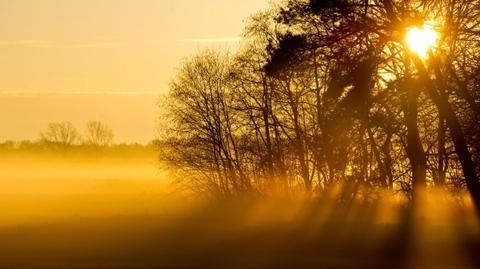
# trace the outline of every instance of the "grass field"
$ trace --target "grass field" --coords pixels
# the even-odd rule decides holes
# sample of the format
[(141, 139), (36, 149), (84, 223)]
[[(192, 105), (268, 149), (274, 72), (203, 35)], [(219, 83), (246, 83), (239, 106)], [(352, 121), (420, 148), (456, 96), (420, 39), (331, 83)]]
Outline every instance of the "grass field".
[(349, 205), (339, 205), (329, 201), (307, 202), (301, 199), (274, 199), (266, 201), (226, 201), (207, 204), (176, 194), (169, 185), (168, 174), (158, 168), (154, 152), (135, 156), (80, 156), (41, 154), (2, 155), (0, 165), (0, 268), (264, 268), (478, 268), (480, 261), (478, 250), (480, 246), (478, 223), (469, 207), (458, 205), (447, 199), (435, 199), (417, 213), (399, 206), (396, 202), (355, 202)]

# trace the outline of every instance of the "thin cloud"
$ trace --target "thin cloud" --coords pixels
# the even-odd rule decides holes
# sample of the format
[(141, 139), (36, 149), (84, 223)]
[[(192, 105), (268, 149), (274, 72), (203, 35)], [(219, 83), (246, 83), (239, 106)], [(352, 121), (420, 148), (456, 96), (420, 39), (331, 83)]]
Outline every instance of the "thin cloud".
[(239, 37), (221, 37), (219, 38), (199, 38), (187, 39), (183, 39), (173, 40), (174, 42), (189, 43), (231, 43), (238, 42), (242, 39)]
[(159, 41), (139, 41), (132, 43), (113, 42), (93, 41), (89, 42), (81, 41), (65, 41), (43, 40), (0, 40), (0, 47), (14, 47), (33, 48), (54, 49), (63, 48), (78, 49), (101, 48), (110, 48), (137, 45), (160, 45), (165, 42), (188, 43), (195, 43), (197, 44), (202, 43), (206, 44), (221, 43), (237, 43), (241, 41), (241, 37), (218, 37), (216, 38), (200, 38), (178, 39)]
[(80, 48), (78, 49), (87, 48), (107, 48), (114, 47), (121, 44), (117, 43), (107, 42), (64, 42), (49, 40), (17, 40), (7, 41), (3, 40), (5, 41), (0, 41), (0, 47), (13, 47), (36, 48)]
[(45, 95), (113, 95), (128, 96), (151, 95), (158, 95), (162, 92), (158, 90), (156, 91), (145, 91), (141, 90), (135, 91), (108, 91), (86, 90), (79, 91), (77, 90), (66, 90), (62, 91), (44, 90), (0, 90), (0, 95), (19, 96)]
[(10, 41), (0, 41), (0, 46), (5, 47), (24, 47), (43, 48), (48, 48), (53, 46), (55, 42), (47, 40), (14, 40)]

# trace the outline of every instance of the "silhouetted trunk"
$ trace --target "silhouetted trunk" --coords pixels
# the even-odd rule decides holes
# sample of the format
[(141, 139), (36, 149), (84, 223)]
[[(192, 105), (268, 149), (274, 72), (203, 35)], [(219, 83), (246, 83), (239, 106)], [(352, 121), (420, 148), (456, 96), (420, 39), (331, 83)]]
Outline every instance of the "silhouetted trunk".
[(318, 71), (318, 66), (317, 59), (316, 50), (315, 47), (312, 51), (312, 56), (314, 63), (314, 70), (315, 86), (315, 90), (316, 122), (316, 126), (314, 136), (316, 140), (314, 149), (315, 165), (318, 175), (318, 183), (322, 182), (321, 177), (322, 164), (321, 159), (322, 159), (320, 154), (322, 150), (319, 144), (321, 139), (320, 134), (322, 130), (321, 120), (322, 118), (322, 107), (321, 98), (320, 85)]
[(275, 141), (275, 153), (274, 155), (277, 173), (282, 183), (287, 183), (287, 170), (284, 159), (283, 145), (282, 136), (281, 138), (280, 124), (276, 116), (272, 113), (273, 128)]
[(445, 162), (446, 158), (445, 139), (445, 135), (446, 131), (445, 126), (445, 122), (444, 118), (440, 115), (439, 117), (438, 128), (438, 162), (438, 168), (436, 174), (437, 174), (435, 182), (434, 182), (436, 186), (443, 186), (445, 183), (446, 171), (445, 166), (446, 166)]
[(480, 210), (480, 185), (473, 160), (470, 152), (469, 152), (465, 137), (458, 119), (445, 96), (440, 95), (433, 89), (429, 91), (430, 95), (436, 104), (440, 112), (445, 118), (450, 131), (453, 143), (461, 164), (467, 187), (478, 210)]
[(458, 77), (458, 76), (452, 66), (453, 65), (448, 65), (450, 73), (453, 77), (457, 83), (459, 95), (468, 103), (470, 107), (475, 113), (478, 117), (480, 114), (480, 104), (476, 102), (474, 97), (472, 96), (468, 90), (467, 83)]
[(413, 198), (416, 199), (426, 187), (426, 157), (420, 138), (418, 127), (418, 105), (417, 100), (418, 92), (415, 92), (415, 89), (408, 85), (407, 92), (407, 100), (404, 111), (407, 130), (407, 153), (410, 163), (412, 171)]
[(271, 139), (270, 130), (269, 113), (270, 115), (270, 96), (267, 84), (266, 77), (263, 77), (262, 85), (263, 89), (263, 104), (262, 113), (264, 124), (264, 128), (266, 148), (267, 152), (266, 153), (266, 164), (268, 177), (269, 181), (274, 179), (274, 175), (273, 156)]
[(387, 133), (387, 137), (382, 147), (382, 150), (385, 157), (384, 156), (384, 161), (387, 178), (387, 185), (388, 189), (393, 189), (393, 178), (394, 180), (392, 169), (392, 158), (390, 154), (392, 133)]
[[(462, 129), (458, 119), (453, 110), (445, 94), (442, 94), (437, 91), (435, 85), (428, 76), (424, 65), (418, 57), (414, 57), (414, 62), (418, 69), (421, 76), (426, 81), (427, 91), (437, 108), (442, 117), (444, 117), (447, 125), (450, 131), (451, 137), (454, 144), (455, 150), (459, 158), (461, 164), (467, 187), (477, 211), (480, 212), (480, 183), (476, 172), (475, 165), (472, 159), (472, 156), (468, 149), (467, 143)], [(439, 71), (437, 75), (437, 80), (439, 88), (444, 88), (443, 82), (438, 77)]]
[(387, 168), (383, 162), (381, 158), (381, 155), (379, 150), (376, 144), (373, 133), (371, 130), (371, 128), (367, 128), (368, 137), (370, 142), (371, 147), (379, 170), (379, 179), (381, 184), (387, 188), (388, 184)]
[(300, 167), (301, 176), (304, 182), (305, 189), (310, 192), (312, 188), (312, 181), (311, 183), (309, 172), (306, 155), (306, 152), (303, 139), (303, 132), (300, 125), (300, 117), (298, 109), (298, 102), (294, 96), (290, 89), (290, 85), (288, 85), (288, 95), (290, 104), (292, 111), (293, 120), (295, 136), (295, 145), (298, 159)]

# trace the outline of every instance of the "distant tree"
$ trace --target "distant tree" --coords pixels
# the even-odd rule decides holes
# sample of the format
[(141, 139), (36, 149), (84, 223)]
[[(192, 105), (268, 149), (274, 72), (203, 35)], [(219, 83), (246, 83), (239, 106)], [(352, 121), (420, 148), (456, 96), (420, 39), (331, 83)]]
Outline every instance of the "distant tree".
[(0, 144), (0, 150), (7, 150), (7, 151), (15, 149), (15, 142), (11, 140), (7, 140), (1, 143)]
[(85, 134), (85, 142), (88, 144), (96, 146), (108, 146), (112, 144), (113, 142), (114, 134), (112, 129), (106, 124), (99, 121), (91, 121), (87, 123)]
[(78, 142), (80, 138), (80, 135), (78, 131), (71, 122), (65, 121), (63, 122), (53, 122), (48, 124), (46, 131), (41, 133), (41, 137), (46, 143), (57, 145), (66, 148), (71, 146)]

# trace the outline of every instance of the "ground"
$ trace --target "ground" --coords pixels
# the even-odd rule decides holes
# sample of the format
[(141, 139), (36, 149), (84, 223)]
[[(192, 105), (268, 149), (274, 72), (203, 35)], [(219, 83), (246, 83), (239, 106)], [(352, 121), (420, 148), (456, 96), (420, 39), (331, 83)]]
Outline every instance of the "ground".
[(469, 207), (451, 200), (435, 198), (422, 208), (410, 209), (391, 201), (356, 201), (349, 204), (325, 200), (308, 201), (297, 198), (280, 198), (261, 200), (203, 202), (174, 193), (166, 174), (156, 164), (154, 153), (136, 158), (123, 158), (108, 156), (100, 158), (41, 155), (1, 156), (0, 172), (0, 268), (136, 268), (383, 268), (478, 268), (480, 261), (477, 251), (480, 247), (480, 236), (477, 219)]

